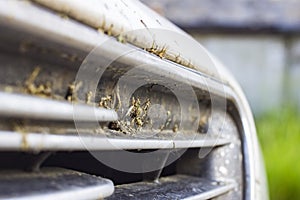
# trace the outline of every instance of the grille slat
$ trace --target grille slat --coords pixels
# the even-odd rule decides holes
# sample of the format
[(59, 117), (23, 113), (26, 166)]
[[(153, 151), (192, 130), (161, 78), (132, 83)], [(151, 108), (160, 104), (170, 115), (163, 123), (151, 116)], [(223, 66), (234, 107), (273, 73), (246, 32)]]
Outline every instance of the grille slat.
[(146, 138), (148, 139), (142, 139), (131, 137), (124, 138), (108, 136), (109, 137), (88, 135), (84, 136), (83, 135), (79, 136), (77, 134), (69, 135), (65, 135), (41, 133), (28, 133), (5, 131), (0, 131), (0, 150), (19, 150), (28, 151), (32, 150), (35, 151), (50, 150), (54, 151), (75, 150), (86, 150), (86, 146), (90, 150), (114, 150), (125, 149), (129, 150), (140, 149), (167, 149), (184, 148), (207, 147), (211, 147), (225, 145), (230, 143), (230, 140), (213, 136), (199, 135), (196, 137), (185, 137), (185, 139), (176, 139), (172, 138), (156, 139)]
[(113, 183), (109, 180), (74, 171), (57, 168), (47, 168), (37, 172), (30, 173), (22, 171), (4, 171), (0, 172), (0, 199), (28, 200), (49, 199), (74, 199), (78, 200), (83, 199), (97, 199), (106, 197), (112, 194), (114, 190)]
[[(17, 117), (33, 119), (52, 120), (62, 120), (73, 121), (75, 117), (77, 121), (114, 121), (118, 119), (118, 115), (114, 110), (110, 110), (102, 108), (97, 108), (90, 106), (77, 104), (73, 107), (72, 103), (41, 98), (32, 96), (16, 94), (12, 94), (3, 92), (0, 92), (0, 97), (1, 101), (0, 108), (0, 115), (7, 117)], [(77, 115), (74, 117), (75, 110)]]
[(109, 200), (120, 199), (158, 199), (182, 199), (191, 200), (196, 199), (201, 200), (205, 200), (217, 197), (233, 189), (235, 186), (234, 182), (226, 183), (225, 182), (213, 181), (201, 178), (189, 176), (181, 175), (176, 175), (174, 176), (166, 177), (162, 178), (157, 182), (140, 182), (136, 183), (117, 186), (113, 195), (107, 199)]

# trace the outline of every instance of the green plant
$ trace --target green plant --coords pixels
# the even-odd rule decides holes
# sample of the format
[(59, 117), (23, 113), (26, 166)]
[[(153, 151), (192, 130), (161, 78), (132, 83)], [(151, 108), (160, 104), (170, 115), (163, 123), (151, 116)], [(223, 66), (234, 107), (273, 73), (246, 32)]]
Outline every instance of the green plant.
[(266, 114), (257, 118), (256, 119), (256, 123), (258, 132), (258, 136), (260, 140), (265, 160), (265, 161), (269, 184), (269, 188), (271, 200), (283, 200), (300, 199), (300, 115), (294, 107), (287, 107)]

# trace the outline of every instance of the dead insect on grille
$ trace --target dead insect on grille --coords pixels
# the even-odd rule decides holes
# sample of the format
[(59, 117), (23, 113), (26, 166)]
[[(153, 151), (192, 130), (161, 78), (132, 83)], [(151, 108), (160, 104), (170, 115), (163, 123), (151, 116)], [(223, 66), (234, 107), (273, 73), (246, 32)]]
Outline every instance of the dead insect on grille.
[(91, 103), (93, 95), (92, 91), (88, 91), (86, 95), (86, 102), (87, 104), (91, 104), (92, 102)]
[(112, 109), (112, 96), (108, 95), (106, 96), (101, 98), (100, 102), (99, 103), (99, 107), (107, 108), (108, 109)]
[(40, 72), (40, 67), (36, 67), (32, 72), (28, 79), (26, 80), (25, 85), (25, 92), (29, 93), (30, 94), (44, 97), (48, 97), (52, 96), (52, 92), (51, 85), (49, 82), (44, 83), (46, 84), (41, 84), (37, 85), (35, 82)]
[(65, 98), (67, 98), (65, 99), (71, 102), (77, 102), (78, 100), (78, 94), (77, 94), (79, 89), (82, 85), (82, 82), (76, 83), (74, 82), (68, 86), (68, 88), (67, 93)]

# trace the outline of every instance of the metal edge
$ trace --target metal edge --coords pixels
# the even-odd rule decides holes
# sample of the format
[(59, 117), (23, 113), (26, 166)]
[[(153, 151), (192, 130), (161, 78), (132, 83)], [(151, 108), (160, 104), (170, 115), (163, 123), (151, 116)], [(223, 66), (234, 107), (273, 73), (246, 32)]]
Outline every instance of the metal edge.
[(23, 133), (4, 131), (0, 131), (0, 149), (3, 151), (9, 151), (13, 150), (24, 151), (45, 151), (50, 150), (61, 151), (68, 150), (66, 151), (83, 150), (116, 150), (129, 149), (127, 150), (136, 149), (173, 149), (186, 148), (207, 147), (211, 147), (225, 145), (230, 143), (230, 140), (221, 138), (215, 138), (209, 139), (203, 135), (203, 140), (196, 138), (193, 140), (183, 140), (169, 139), (160, 140), (158, 139), (142, 139), (126, 138), (122, 139), (118, 138), (108, 138), (104, 136), (60, 135), (37, 133)]
[[(59, 192), (46, 193), (39, 195), (31, 195), (24, 197), (20, 197), (6, 198), (9, 200), (38, 200), (43, 199), (47, 200), (58, 199), (56, 200), (63, 199), (85, 200), (88, 199), (102, 199), (109, 196), (113, 194), (114, 190), (114, 185), (112, 181), (111, 180), (99, 177), (93, 177), (90, 174), (91, 178), (96, 178), (94, 179), (101, 178), (106, 183), (99, 185), (90, 186), (86, 188), (79, 188), (75, 189), (58, 191)], [(56, 172), (56, 171), (61, 174), (62, 173), (77, 173), (79, 177), (83, 174), (80, 173), (72, 170), (60, 168), (45, 168), (36, 173), (43, 174), (45, 169), (47, 170), (46, 174), (47, 173), (51, 170), (51, 175), (52, 173), (55, 178)], [(30, 176), (34, 175), (29, 173), (31, 172), (27, 172), (29, 177)]]
[(231, 191), (232, 190), (236, 187), (236, 184), (234, 183), (228, 183), (227, 185), (221, 186), (220, 187), (209, 191), (204, 194), (202, 194), (196, 195), (192, 197), (186, 198), (183, 200), (205, 200), (215, 198), (224, 194)]
[[(74, 121), (74, 106), (71, 102), (67, 102), (47, 99), (33, 96), (19, 94), (15, 94), (0, 92), (0, 97), (1, 101), (0, 108), (0, 116), (18, 117), (22, 117), (26, 118), (44, 120), (63, 120)], [(76, 106), (76, 120), (85, 122), (92, 121), (114, 121), (118, 120), (118, 116), (116, 112), (112, 110), (101, 108), (97, 108), (93, 106), (78, 103)]]

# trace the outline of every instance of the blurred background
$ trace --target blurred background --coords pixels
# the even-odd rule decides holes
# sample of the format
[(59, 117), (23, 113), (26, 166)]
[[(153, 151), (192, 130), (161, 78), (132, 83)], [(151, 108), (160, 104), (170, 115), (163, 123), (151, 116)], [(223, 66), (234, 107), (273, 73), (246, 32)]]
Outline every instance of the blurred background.
[(269, 183), (269, 188), (271, 200), (287, 200), (300, 198), (300, 90), (300, 1), (296, 0), (170, 0), (141, 0), (147, 5), (179, 26), (189, 33), (224, 63), (235, 76), (241, 85), (249, 101), (255, 117), (257, 129), (265, 160)]

